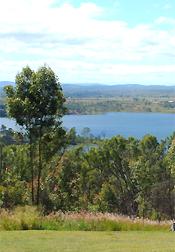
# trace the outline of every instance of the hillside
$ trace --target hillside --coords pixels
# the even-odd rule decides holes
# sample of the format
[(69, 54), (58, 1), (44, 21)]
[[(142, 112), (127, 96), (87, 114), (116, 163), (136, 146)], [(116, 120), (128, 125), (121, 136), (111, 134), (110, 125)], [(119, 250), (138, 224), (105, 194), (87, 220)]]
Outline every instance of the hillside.
[(88, 85), (82, 84), (78, 85), (72, 84), (63, 84), (62, 86), (64, 92), (66, 96), (77, 98), (99, 97), (106, 97), (127, 96), (151, 96), (170, 96), (174, 94), (175, 96), (175, 86), (166, 86), (154, 85), (148, 86), (136, 84), (116, 85), (108, 85), (96, 84)]
[[(66, 97), (77, 98), (87, 98), (92, 97), (90, 98), (110, 97), (114, 97), (118, 96), (125, 97), (127, 96), (132, 97), (140, 96), (165, 97), (175, 96), (175, 86), (169, 86), (153, 85), (149, 86), (136, 84), (124, 84), (116, 85), (94, 84), (62, 84), (63, 91)], [(14, 82), (6, 81), (0, 81), (0, 91), (1, 95), (3, 94), (3, 90), (4, 86), (9, 85), (14, 85)]]

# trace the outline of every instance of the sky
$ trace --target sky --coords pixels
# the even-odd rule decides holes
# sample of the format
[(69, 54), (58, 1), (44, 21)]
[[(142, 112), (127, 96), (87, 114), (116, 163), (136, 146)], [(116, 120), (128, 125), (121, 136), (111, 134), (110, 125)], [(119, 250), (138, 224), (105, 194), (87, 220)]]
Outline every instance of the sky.
[(46, 64), (52, 68), (58, 76), (61, 83), (87, 83), (120, 84), (169, 85), (175, 85), (175, 0), (148, 0), (144, 1), (138, 0), (66, 0), (0, 0), (0, 81), (14, 81), (16, 75), (24, 66), (28, 65), (35, 70), (44, 64)]

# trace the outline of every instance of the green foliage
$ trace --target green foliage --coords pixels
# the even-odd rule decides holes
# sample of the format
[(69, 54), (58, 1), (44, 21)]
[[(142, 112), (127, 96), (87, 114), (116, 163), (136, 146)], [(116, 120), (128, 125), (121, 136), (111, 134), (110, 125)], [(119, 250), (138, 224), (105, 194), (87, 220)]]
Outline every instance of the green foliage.
[[(29, 146), (30, 168), (32, 189), (31, 190), (32, 200), (33, 204), (36, 197), (36, 203), (39, 204), (41, 199), (40, 195), (41, 189), (41, 180), (44, 168), (51, 157), (61, 149), (65, 143), (65, 132), (61, 126), (61, 117), (66, 112), (63, 104), (65, 101), (58, 78), (52, 70), (52, 69), (45, 65), (39, 68), (36, 72), (27, 67), (23, 68), (21, 72), (16, 75), (16, 86), (7, 86), (5, 89), (7, 97), (7, 107), (8, 115), (16, 120), (19, 125), (24, 127), (29, 140)], [(35, 168), (34, 163), (36, 158), (35, 151), (36, 153), (38, 147), (38, 164)], [(35, 194), (34, 182), (36, 176), (37, 178), (37, 188)]]
[[(27, 66), (16, 76), (16, 87), (10, 86), (6, 87), (8, 113), (20, 125), (25, 127), (26, 134), (15, 133), (1, 126), (0, 140), (0, 207), (11, 208), (17, 205), (32, 204), (42, 205), (45, 214), (55, 211), (76, 211), (109, 212), (131, 216), (160, 220), (175, 218), (174, 195), (175, 197), (174, 183), (175, 179), (174, 136), (167, 140), (159, 143), (153, 135), (146, 135), (140, 141), (131, 137), (127, 139), (121, 136), (116, 136), (110, 139), (98, 139), (92, 136), (90, 129), (86, 127), (78, 137), (74, 128), (66, 133), (61, 124), (61, 117), (65, 114), (64, 98), (60, 84), (57, 77), (49, 67), (43, 66), (35, 72)], [(80, 230), (86, 226), (87, 230), (91, 229), (91, 224), (85, 225), (84, 220), (81, 220)], [(133, 100), (138, 105), (139, 98)], [(149, 105), (149, 101), (144, 100), (144, 104)], [(50, 221), (42, 225), (51, 225)], [(108, 224), (111, 228), (114, 223), (108, 223)], [(74, 225), (74, 222), (67, 225)], [(114, 229), (119, 228), (114, 225)]]
[(59, 171), (60, 182), (58, 183), (59, 195), (60, 202), (58, 206), (61, 209), (71, 210), (82, 209), (96, 211), (104, 211), (115, 212), (130, 215), (138, 215), (141, 217), (147, 217), (160, 220), (166, 218), (172, 218), (172, 206), (171, 201), (173, 194), (173, 178), (170, 170), (165, 161), (167, 152), (165, 151), (167, 147), (165, 143), (158, 143), (156, 138), (148, 135), (144, 137), (141, 141), (136, 140), (133, 138), (125, 139), (119, 136), (108, 140), (101, 141), (100, 145), (95, 148), (91, 148), (88, 152), (84, 152), (83, 149), (73, 149), (64, 156)]
[(19, 178), (7, 171), (3, 178), (4, 180), (4, 181), (0, 186), (0, 207), (5, 208), (10, 208), (10, 209), (17, 205), (24, 205), (30, 202), (30, 195), (28, 187), (27, 189), (27, 185), (24, 181), (20, 181)]
[[(52, 139), (45, 135), (42, 139), (44, 144), (42, 151), (42, 166), (45, 168), (42, 170), (40, 202), (43, 207), (45, 213), (61, 210), (64, 211), (78, 211), (83, 210), (95, 212), (113, 212), (126, 215), (161, 220), (174, 217), (174, 197), (175, 193), (174, 188), (174, 143), (173, 138), (167, 141), (158, 143), (155, 137), (148, 135), (139, 141), (133, 138), (126, 139), (120, 136), (98, 141), (88, 138), (88, 144), (92, 141), (92, 147), (77, 145), (62, 152), (61, 150), (54, 152), (57, 148), (57, 143), (60, 147), (59, 137)], [(27, 204), (31, 203), (30, 193), (32, 184), (31, 183), (32, 179), (30, 169), (30, 145), (25, 143), (23, 144), (3, 146), (2, 156), (3, 158), (1, 173), (0, 190), (0, 203), (1, 207), (12, 208), (19, 204)], [(33, 160), (34, 174), (34, 185), (37, 185), (37, 173), (38, 157), (37, 154)], [(34, 193), (36, 196), (37, 192), (35, 189)], [(73, 139), (69, 135), (68, 139)]]

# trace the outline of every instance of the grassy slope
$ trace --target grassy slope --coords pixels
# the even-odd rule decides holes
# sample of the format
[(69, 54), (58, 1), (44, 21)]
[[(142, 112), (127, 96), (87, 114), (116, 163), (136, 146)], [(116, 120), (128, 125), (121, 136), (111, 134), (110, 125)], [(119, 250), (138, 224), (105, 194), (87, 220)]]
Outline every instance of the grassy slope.
[(68, 232), (46, 231), (6, 231), (4, 232), (0, 232), (0, 252), (44, 252), (48, 251), (57, 252), (120, 252), (152, 252), (150, 251), (158, 252), (171, 252), (175, 251), (175, 234), (170, 232), (104, 232)]

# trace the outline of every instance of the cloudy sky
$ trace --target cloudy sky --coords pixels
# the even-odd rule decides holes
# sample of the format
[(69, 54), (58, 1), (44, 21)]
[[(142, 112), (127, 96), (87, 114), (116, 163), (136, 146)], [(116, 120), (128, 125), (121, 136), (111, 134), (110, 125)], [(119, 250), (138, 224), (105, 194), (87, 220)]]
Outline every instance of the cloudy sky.
[(52, 68), (60, 78), (61, 83), (93, 83), (116, 84), (129, 83), (152, 84), (160, 84), (171, 85), (175, 84), (175, 0), (148, 0), (144, 1), (134, 0), (91, 0), (87, 1), (79, 0), (0, 0), (0, 80), (7, 80), (14, 81), (16, 73), (21, 70), (21, 68), (28, 64), (33, 70), (46, 63)]

